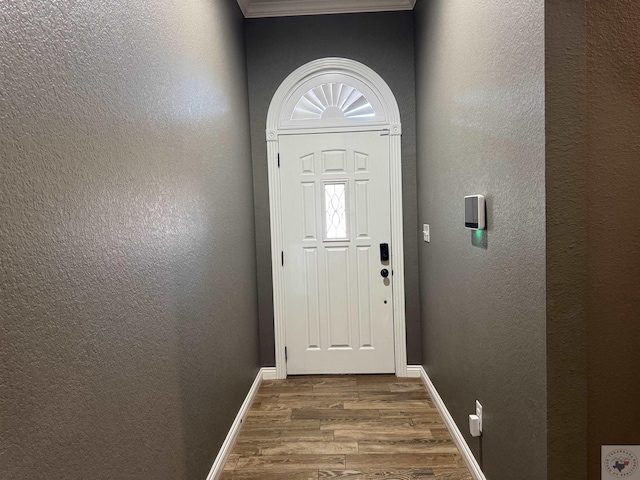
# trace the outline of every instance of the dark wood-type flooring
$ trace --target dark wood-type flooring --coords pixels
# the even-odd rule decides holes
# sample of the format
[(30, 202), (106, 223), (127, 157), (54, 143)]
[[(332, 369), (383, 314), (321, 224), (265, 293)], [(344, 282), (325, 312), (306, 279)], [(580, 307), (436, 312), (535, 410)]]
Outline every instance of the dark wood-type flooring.
[(354, 480), (369, 479), (414, 479), (471, 480), (469, 472), (441, 417), (419, 379), (402, 379), (388, 375), (357, 376), (305, 376), (263, 382), (241, 430), (236, 444), (225, 466), (222, 479), (299, 480), (334, 478)]

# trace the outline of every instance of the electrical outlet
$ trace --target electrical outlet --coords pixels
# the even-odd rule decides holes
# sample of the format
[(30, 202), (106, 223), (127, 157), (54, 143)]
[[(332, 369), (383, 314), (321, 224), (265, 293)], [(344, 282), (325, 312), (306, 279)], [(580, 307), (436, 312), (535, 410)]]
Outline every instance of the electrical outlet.
[(476, 415), (479, 419), (479, 430), (482, 434), (483, 426), (483, 421), (482, 412), (483, 408), (479, 401), (477, 399), (476, 402)]
[(430, 241), (430, 228), (429, 224), (423, 224), (423, 237), (424, 241), (429, 243)]

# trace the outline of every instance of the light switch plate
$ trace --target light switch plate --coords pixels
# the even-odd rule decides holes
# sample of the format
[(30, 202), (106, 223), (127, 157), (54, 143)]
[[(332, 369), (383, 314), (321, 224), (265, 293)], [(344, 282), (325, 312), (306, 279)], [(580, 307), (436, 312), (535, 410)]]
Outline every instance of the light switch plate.
[(423, 224), (423, 237), (424, 241), (430, 243), (430, 228), (429, 224)]

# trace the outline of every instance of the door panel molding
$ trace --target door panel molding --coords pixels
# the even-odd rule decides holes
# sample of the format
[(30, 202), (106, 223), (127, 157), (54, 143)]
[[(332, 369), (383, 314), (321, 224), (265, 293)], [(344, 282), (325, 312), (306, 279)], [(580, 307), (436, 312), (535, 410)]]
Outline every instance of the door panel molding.
[[(391, 199), (391, 254), (393, 269), (392, 275), (395, 373), (400, 377), (407, 377), (404, 268), (401, 161), (401, 126), (398, 106), (392, 91), (380, 76), (368, 67), (353, 60), (332, 57), (313, 61), (299, 68), (286, 78), (276, 92), (269, 107), (266, 130), (268, 165), (271, 237), (276, 373), (276, 378), (287, 378), (285, 350), (286, 342), (284, 290), (284, 272), (281, 260), (281, 252), (283, 251), (281, 181), (278, 168), (279, 140), (280, 135), (318, 133), (366, 131), (380, 131), (381, 135), (390, 135), (390, 170), (389, 175)], [(299, 99), (313, 89), (331, 83), (340, 83), (355, 86), (370, 102), (365, 111), (373, 110), (374, 114), (360, 118), (356, 116), (341, 116), (334, 111), (325, 118), (318, 118), (316, 122), (305, 119), (298, 122), (293, 113)], [(328, 97), (326, 104), (332, 103)]]

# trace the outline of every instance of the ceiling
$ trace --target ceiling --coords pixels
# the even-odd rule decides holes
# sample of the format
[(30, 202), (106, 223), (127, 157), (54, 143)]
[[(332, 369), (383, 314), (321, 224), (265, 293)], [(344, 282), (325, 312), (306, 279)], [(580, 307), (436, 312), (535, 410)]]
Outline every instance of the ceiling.
[(328, 14), (372, 12), (406, 10), (412, 10), (417, 0), (237, 0), (240, 7), (245, 17), (250, 18)]

